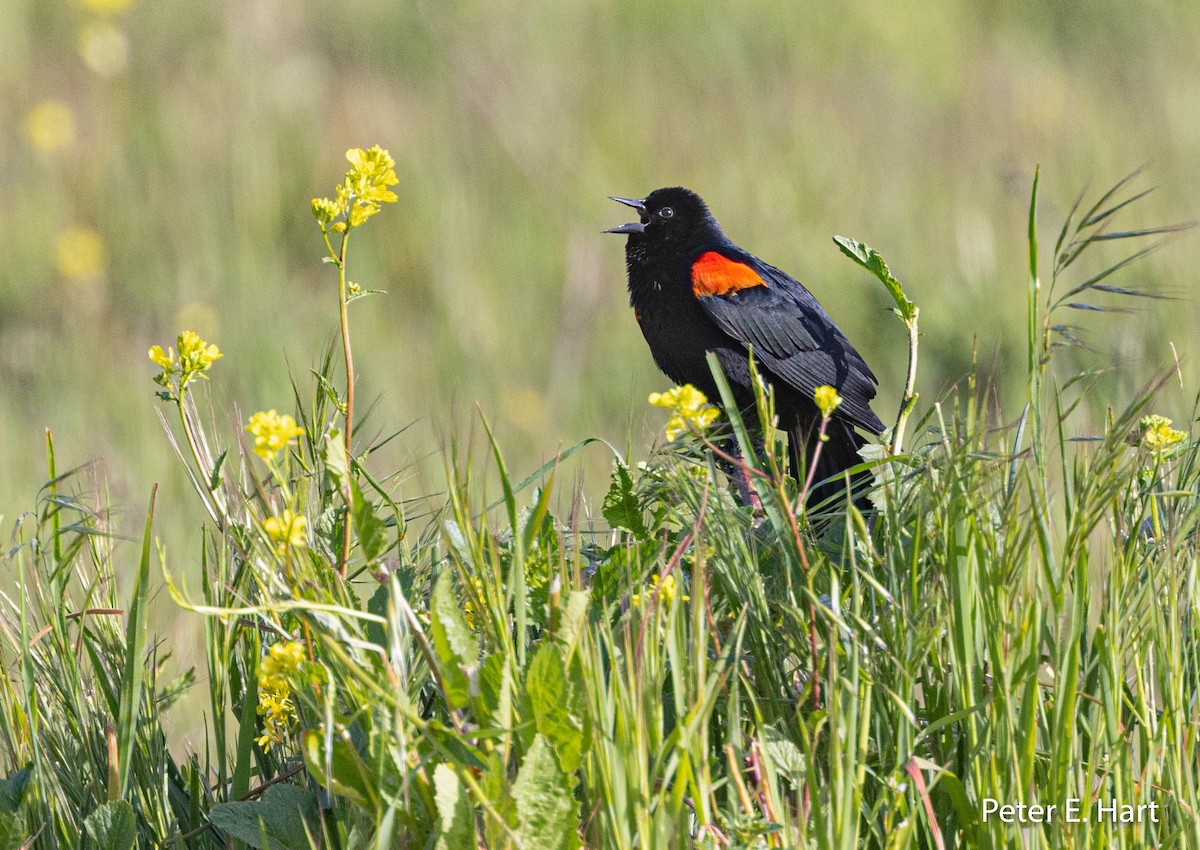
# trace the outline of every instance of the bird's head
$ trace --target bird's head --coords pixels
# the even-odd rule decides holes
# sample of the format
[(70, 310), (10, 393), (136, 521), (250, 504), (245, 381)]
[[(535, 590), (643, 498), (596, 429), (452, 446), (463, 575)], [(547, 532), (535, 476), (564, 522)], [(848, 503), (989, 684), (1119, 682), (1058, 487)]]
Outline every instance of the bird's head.
[(634, 209), (639, 213), (639, 220), (612, 228), (604, 232), (629, 235), (628, 251), (641, 253), (647, 256), (665, 256), (685, 250), (692, 246), (722, 235), (719, 226), (700, 197), (690, 190), (678, 187), (656, 189), (643, 199), (611, 198)]

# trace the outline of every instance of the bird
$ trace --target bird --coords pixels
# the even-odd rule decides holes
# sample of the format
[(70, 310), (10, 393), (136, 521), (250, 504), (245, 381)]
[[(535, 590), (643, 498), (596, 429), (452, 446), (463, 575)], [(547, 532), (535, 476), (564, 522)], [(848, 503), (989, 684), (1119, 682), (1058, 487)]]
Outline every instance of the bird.
[[(791, 474), (800, 482), (805, 482), (817, 445), (821, 444), (806, 501), (809, 510), (847, 494), (846, 471), (862, 462), (858, 450), (867, 442), (862, 433), (879, 436), (885, 427), (870, 405), (879, 383), (872, 370), (806, 286), (732, 242), (698, 194), (683, 187), (658, 188), (642, 199), (611, 196), (613, 200), (636, 210), (639, 220), (604, 231), (627, 236), (626, 259), (630, 305), (656, 364), (675, 384), (691, 384), (716, 403), (720, 396), (706, 356), (714, 352), (740, 411), (750, 413), (756, 408), (749, 362), (751, 354), (763, 379), (773, 388), (778, 427), (789, 434)], [(826, 440), (820, 440), (821, 415), (813, 394), (821, 386), (833, 386), (841, 398), (826, 427)], [(864, 477), (851, 479), (851, 494), (862, 508)], [(749, 488), (748, 481), (738, 483), (744, 499)]]

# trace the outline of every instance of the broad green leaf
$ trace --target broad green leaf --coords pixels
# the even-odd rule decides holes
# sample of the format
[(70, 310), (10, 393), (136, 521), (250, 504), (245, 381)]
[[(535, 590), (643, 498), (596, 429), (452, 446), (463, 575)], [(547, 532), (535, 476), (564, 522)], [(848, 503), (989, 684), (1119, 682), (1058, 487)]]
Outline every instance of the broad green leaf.
[(586, 747), (584, 719), (586, 715), (583, 690), (570, 680), (558, 646), (548, 642), (542, 644), (530, 664), (527, 677), (526, 690), (533, 710), (538, 733), (552, 745), (564, 773), (571, 773), (580, 767)]
[(6, 812), (0, 812), (0, 850), (17, 850), (23, 846), (26, 835), (22, 823), (22, 819), (14, 813)]
[(359, 544), (368, 563), (376, 560), (387, 548), (386, 526), (376, 513), (374, 506), (363, 494), (357, 482), (351, 480), (351, 487), (353, 499), (352, 517)]
[(130, 850), (134, 848), (137, 836), (135, 815), (132, 807), (126, 800), (110, 801), (93, 811), (84, 822), (86, 832), (101, 850)]
[(476, 846), (476, 835), (474, 811), (469, 798), (458, 776), (452, 768), (445, 764), (439, 764), (434, 771), (435, 798), (439, 820), (439, 830), (436, 850), (455, 850)]
[(232, 837), (240, 840), (256, 850), (311, 850), (307, 833), (319, 834), (315, 799), (307, 789), (286, 782), (267, 788), (261, 800), (225, 803), (214, 806), (209, 814), (211, 822)]
[(574, 779), (561, 771), (549, 743), (539, 734), (535, 738), (521, 765), (513, 790), (519, 821), (518, 833), (522, 846), (539, 850), (574, 850), (579, 846), (576, 826), (578, 819), (578, 804), (573, 793)]
[(795, 743), (774, 727), (769, 726), (764, 728), (761, 737), (764, 751), (776, 769), (785, 774), (794, 781), (799, 782), (806, 773), (806, 762), (803, 753)]
[(443, 572), (438, 579), (432, 596), (430, 613), (432, 641), (440, 663), (447, 700), (452, 708), (464, 708), (469, 698), (469, 689), (465, 668), (475, 667), (478, 663), (478, 646), (464, 619), (458, 602), (453, 593), (448, 572)]
[(303, 735), (302, 747), (305, 764), (309, 773), (321, 786), (334, 793), (344, 797), (373, 813), (378, 800), (378, 791), (374, 774), (363, 761), (361, 755), (343, 738), (335, 736), (332, 745), (332, 776), (326, 774), (324, 737), (319, 730), (309, 730)]
[(590, 590), (573, 591), (568, 594), (557, 636), (561, 645), (567, 652), (571, 652), (577, 636), (585, 622), (590, 601)]
[(848, 237), (835, 236), (834, 241), (845, 254), (874, 275), (884, 284), (897, 306), (900, 316), (907, 321), (915, 317), (915, 304), (906, 297), (901, 283), (893, 277), (886, 262), (876, 251), (865, 244)]
[(640, 539), (650, 535), (645, 525), (634, 489), (632, 477), (628, 466), (621, 459), (615, 458), (613, 464), (610, 486), (602, 505), (602, 514), (612, 527), (628, 531)]

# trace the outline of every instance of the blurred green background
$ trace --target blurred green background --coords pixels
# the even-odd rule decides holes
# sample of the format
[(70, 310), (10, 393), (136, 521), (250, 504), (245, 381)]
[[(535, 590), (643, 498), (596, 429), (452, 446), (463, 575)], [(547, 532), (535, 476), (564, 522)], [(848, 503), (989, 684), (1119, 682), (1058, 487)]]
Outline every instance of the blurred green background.
[[(881, 250), (922, 309), (921, 397), (932, 402), (968, 369), (974, 342), (1001, 401), (1016, 398), (1009, 379), (1023, 370), (1024, 220), (1034, 163), (1042, 163), (1044, 240), (1051, 243), (1066, 207), (1085, 183), (1100, 191), (1143, 162), (1158, 191), (1131, 211), (1130, 226), (1197, 218), (1200, 177), (1200, 4), (1111, 0), (1071, 3), (958, 0), (697, 3), (692, 0), (479, 0), (475, 2), (95, 0), (4, 0), (0, 44), (0, 187), (4, 260), (0, 265), (0, 511), (7, 531), (44, 480), (43, 428), (54, 429), (63, 465), (99, 460), (123, 533), (137, 529), (152, 481), (164, 482), (162, 529), (179, 570), (195, 559), (198, 514), (156, 417), (147, 348), (192, 328), (226, 353), (211, 373), (211, 408), (230, 441), (250, 411), (290, 407), (289, 370), (302, 382), (336, 330), (335, 282), (308, 207), (344, 174), (346, 148), (382, 144), (397, 160), (400, 199), (355, 235), (350, 278), (389, 294), (352, 305), (362, 404), (378, 401), (367, 430), (384, 432), (415, 423), (376, 463), (382, 471), (411, 467), (407, 497), (436, 490), (440, 445), (471, 430), (476, 400), (494, 424), (518, 476), (589, 434), (643, 451), (662, 425), (644, 398), (667, 383), (655, 370), (626, 305), (622, 240), (599, 232), (626, 219), (606, 194), (640, 195), (659, 185), (684, 184), (702, 193), (735, 241), (807, 282), (881, 376), (880, 415), (892, 419), (904, 370), (905, 338), (881, 288), (837, 252), (829, 237), (849, 234)], [(1173, 361), (1168, 342), (1195, 358), (1197, 239), (1185, 239), (1121, 279), (1181, 297), (1131, 315), (1082, 317), (1096, 352), (1073, 354), (1082, 364), (1120, 367), (1092, 393), (1098, 410)], [(1177, 388), (1164, 413), (1182, 416), (1184, 393)], [(583, 467), (602, 470), (608, 461), (597, 452)]]

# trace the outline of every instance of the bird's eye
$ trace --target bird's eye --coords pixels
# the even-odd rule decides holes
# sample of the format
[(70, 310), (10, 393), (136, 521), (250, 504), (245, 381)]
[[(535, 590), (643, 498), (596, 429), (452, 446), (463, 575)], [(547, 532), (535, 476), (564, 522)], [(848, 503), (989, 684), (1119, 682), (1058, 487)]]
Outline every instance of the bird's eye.
[(674, 213), (673, 209), (669, 207), (664, 207), (658, 211), (659, 217), (663, 219), (669, 219), (673, 217)]

